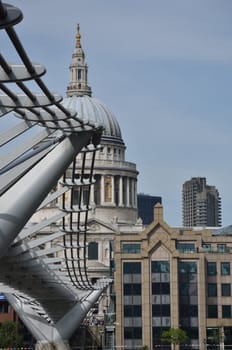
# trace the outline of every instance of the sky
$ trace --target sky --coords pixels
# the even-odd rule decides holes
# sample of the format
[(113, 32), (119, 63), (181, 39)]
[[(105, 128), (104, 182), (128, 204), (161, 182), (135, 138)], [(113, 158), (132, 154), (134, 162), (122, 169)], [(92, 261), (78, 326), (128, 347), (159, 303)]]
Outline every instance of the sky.
[(47, 70), (44, 80), (50, 90), (65, 96), (66, 90), (69, 80), (69, 66), (75, 45), (76, 25), (80, 22), (81, 40), (89, 68), (89, 82), (94, 96), (106, 105), (116, 117), (120, 125), (124, 141), (127, 147), (126, 160), (135, 163), (139, 172), (138, 181), (138, 192), (162, 197), (165, 221), (171, 226), (182, 226), (182, 186), (185, 181), (197, 176), (206, 177), (208, 184), (216, 186), (222, 199), (222, 226), (232, 225), (232, 188), (231, 184), (232, 164), (231, 160), (232, 142), (231, 134), (232, 128), (232, 27), (231, 22), (232, 0), (56, 0), (10, 0), (6, 2), (19, 7), (24, 15), (23, 21), (14, 27), (32, 61), (44, 65)]

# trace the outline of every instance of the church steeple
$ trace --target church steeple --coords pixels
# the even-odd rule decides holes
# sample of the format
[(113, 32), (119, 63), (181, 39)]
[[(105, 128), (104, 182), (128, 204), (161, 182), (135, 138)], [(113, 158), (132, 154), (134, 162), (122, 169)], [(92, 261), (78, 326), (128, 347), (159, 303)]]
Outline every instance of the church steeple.
[(67, 96), (71, 97), (75, 95), (78, 96), (86, 95), (91, 96), (92, 92), (91, 93), (91, 89), (88, 85), (88, 67), (86, 63), (85, 62), (85, 54), (81, 46), (81, 42), (80, 27), (78, 23), (77, 27), (76, 42), (76, 46), (72, 55), (72, 61), (69, 68), (70, 72), (70, 80), (69, 84), (67, 88)]

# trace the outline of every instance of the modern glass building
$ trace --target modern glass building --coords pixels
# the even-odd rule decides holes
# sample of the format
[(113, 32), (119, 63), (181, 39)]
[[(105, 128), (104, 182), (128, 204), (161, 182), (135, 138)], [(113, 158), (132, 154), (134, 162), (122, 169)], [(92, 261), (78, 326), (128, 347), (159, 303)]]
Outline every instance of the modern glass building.
[(137, 195), (138, 217), (140, 217), (141, 218), (144, 225), (148, 225), (153, 221), (154, 213), (154, 206), (158, 203), (162, 204), (162, 198), (159, 196), (154, 196), (146, 194), (140, 193), (138, 194)]

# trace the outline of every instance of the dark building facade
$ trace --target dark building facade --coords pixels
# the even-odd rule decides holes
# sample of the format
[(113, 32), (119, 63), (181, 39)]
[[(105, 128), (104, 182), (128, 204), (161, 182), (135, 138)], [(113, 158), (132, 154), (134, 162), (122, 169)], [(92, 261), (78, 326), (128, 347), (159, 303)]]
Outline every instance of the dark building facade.
[(154, 206), (158, 203), (162, 204), (162, 198), (158, 196), (153, 196), (141, 193), (137, 195), (138, 215), (141, 218), (144, 225), (149, 225), (153, 220)]

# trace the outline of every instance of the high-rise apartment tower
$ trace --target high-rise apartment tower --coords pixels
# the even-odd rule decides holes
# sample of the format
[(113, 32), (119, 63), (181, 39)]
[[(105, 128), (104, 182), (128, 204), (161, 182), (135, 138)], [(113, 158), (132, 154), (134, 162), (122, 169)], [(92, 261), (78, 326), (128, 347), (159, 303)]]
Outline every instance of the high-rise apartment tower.
[(206, 178), (202, 177), (194, 177), (190, 180), (186, 181), (183, 185), (182, 195), (183, 217), (183, 226), (187, 227), (202, 226), (221, 226), (221, 199), (218, 191), (215, 186), (211, 186), (206, 184)]

